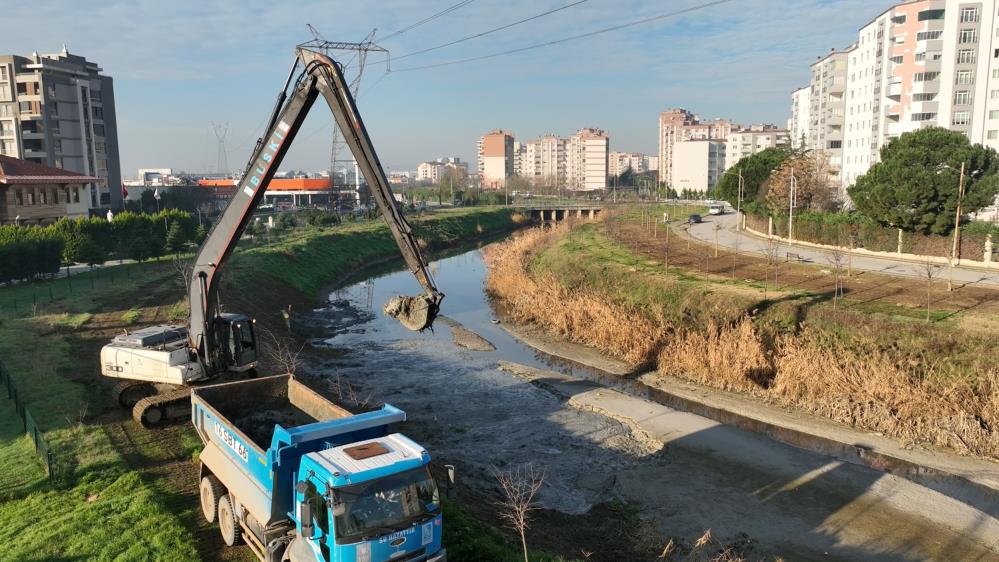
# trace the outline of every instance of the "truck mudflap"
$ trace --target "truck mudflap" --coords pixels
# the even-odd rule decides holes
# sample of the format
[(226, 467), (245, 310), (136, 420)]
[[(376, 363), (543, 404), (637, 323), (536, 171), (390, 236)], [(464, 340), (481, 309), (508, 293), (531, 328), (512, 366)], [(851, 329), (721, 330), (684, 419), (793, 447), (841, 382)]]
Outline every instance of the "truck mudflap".
[(201, 464), (208, 468), (223, 485), (231, 496), (236, 498), (253, 517), (264, 526), (271, 524), (271, 502), (265, 490), (259, 487), (253, 479), (247, 478), (244, 470), (237, 466), (230, 455), (224, 451), (213, 441), (208, 441), (200, 456)]

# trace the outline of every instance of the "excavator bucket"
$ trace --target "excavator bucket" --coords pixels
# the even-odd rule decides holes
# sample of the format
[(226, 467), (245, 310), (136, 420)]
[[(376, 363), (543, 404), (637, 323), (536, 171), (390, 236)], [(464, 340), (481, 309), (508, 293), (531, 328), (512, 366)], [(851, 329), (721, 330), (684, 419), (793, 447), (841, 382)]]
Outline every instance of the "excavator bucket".
[(431, 326), (438, 312), (438, 305), (425, 296), (412, 297), (399, 295), (393, 297), (383, 306), (383, 310), (387, 315), (397, 319), (406, 328), (413, 331), (421, 331)]

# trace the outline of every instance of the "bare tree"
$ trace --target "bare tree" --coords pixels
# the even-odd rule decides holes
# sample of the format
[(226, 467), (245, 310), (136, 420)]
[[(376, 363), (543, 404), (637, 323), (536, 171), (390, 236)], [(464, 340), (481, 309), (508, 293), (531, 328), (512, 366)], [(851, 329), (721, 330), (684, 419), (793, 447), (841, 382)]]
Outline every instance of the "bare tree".
[(723, 228), (720, 223), (716, 223), (713, 227), (715, 238), (714, 253), (714, 257), (717, 258), (719, 251), (719, 232)]
[(262, 342), (266, 355), (282, 373), (294, 375), (302, 363), (300, 356), (305, 344), (298, 345), (294, 338), (283, 336), (279, 336), (270, 330), (262, 329), (263, 335), (267, 338)]
[(930, 323), (930, 315), (931, 295), (932, 283), (933, 279), (939, 275), (941, 267), (934, 265), (928, 258), (915, 272), (926, 279), (926, 323)]
[(847, 254), (841, 247), (835, 247), (829, 250), (826, 260), (834, 269), (835, 280), (834, 291), (834, 309), (837, 305), (838, 297), (842, 295), (842, 286), (840, 281), (841, 275), (841, 271), (847, 259)]
[(545, 478), (543, 471), (539, 471), (530, 463), (526, 463), (508, 471), (502, 471), (494, 467), (494, 474), (500, 486), (504, 497), (499, 505), (503, 510), (498, 516), (519, 534), (522, 546), (524, 561), (529, 562), (526, 538), (526, 530), (528, 529), (531, 513), (539, 508), (533, 501), (541, 488)]
[(769, 278), (769, 271), (772, 266), (774, 270), (774, 280), (775, 290), (779, 290), (777, 278), (777, 268), (779, 260), (779, 245), (773, 239), (769, 239), (767, 247), (761, 250), (765, 260), (764, 293), (764, 300), (767, 300), (767, 285)]
[(172, 262), (174, 268), (178, 276), (185, 293), (189, 291), (189, 285), (193, 269), (193, 259), (182, 259), (178, 257), (175, 257)]

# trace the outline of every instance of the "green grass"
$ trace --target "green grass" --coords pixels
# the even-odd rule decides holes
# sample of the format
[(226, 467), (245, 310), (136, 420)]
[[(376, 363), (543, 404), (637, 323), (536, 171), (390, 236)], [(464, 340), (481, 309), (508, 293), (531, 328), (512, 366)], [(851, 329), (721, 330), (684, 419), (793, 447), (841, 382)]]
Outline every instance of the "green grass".
[[(311, 296), (335, 280), (376, 261), (401, 259), (398, 248), (387, 226), (381, 221), (366, 221), (325, 228), (316, 227), (297, 229), (279, 240), (259, 246), (246, 245), (231, 261), (238, 278), (249, 278), (261, 272), (284, 282), (304, 294)], [(440, 247), (459, 243), (470, 238), (510, 231), (515, 226), (511, 219), (512, 211), (506, 208), (482, 208), (470, 207), (435, 212), (423, 218), (408, 217), (416, 237), (433, 247)]]
[[(444, 530), (443, 543), (448, 552), (448, 559), (457, 562), (523, 562), (523, 556), (520, 544), (510, 540), (497, 529), (467, 515), (461, 507), (454, 503), (445, 499), (443, 505)], [(566, 562), (565, 558), (529, 549), (529, 557), (532, 562)]]
[[(97, 314), (105, 330), (120, 321), (122, 326), (138, 323), (160, 306), (159, 317), (181, 322), (188, 314), (171, 257), (158, 261), (109, 267), (64, 278), (0, 288), (0, 355), (56, 456), (56, 484), (50, 485), (28, 439), (20, 433), (20, 423), (6, 399), (0, 395), (0, 497), (0, 561), (83, 560), (197, 560), (196, 540), (183, 520), (198, 507), (179, 504), (169, 489), (156, 493), (162, 483), (145, 481), (142, 474), (128, 465), (107, 432), (113, 428), (84, 422), (99, 415), (109, 402), (91, 382), (98, 358), (78, 358), (73, 337), (86, 337)], [(330, 228), (298, 227), (264, 245), (242, 243), (233, 260), (234, 269), (253, 275), (264, 272), (309, 296), (338, 277), (371, 262), (398, 256), (398, 250), (383, 221), (366, 221)], [(463, 208), (411, 219), (416, 235), (433, 247), (447, 246), (513, 229), (510, 210)], [(150, 458), (195, 458), (202, 447), (193, 431), (180, 432), (177, 450), (162, 452), (163, 443), (140, 430), (132, 443), (133, 453)]]

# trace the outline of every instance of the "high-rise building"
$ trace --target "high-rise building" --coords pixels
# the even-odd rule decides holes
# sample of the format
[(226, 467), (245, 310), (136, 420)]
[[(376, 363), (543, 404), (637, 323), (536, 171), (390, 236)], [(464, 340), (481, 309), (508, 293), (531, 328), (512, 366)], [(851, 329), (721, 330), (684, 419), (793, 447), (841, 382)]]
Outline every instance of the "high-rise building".
[(757, 153), (769, 148), (787, 148), (790, 144), (789, 130), (777, 128), (773, 125), (754, 125), (748, 128), (730, 132), (726, 140), (726, 160), (724, 166), (726, 170), (734, 166), (740, 159)]
[(673, 147), (672, 161), (673, 171), (672, 176), (673, 180), (672, 188), (680, 193), (686, 190), (701, 192), (708, 192), (716, 185), (724, 171), (726, 159), (726, 142), (721, 140), (701, 139), (676, 142)]
[(791, 117), (788, 124), (791, 148), (798, 150), (807, 150), (810, 146), (810, 133), (811, 85), (799, 88), (792, 93), (792, 100)]
[(610, 176), (618, 176), (626, 171), (630, 169), (632, 173), (639, 174), (648, 171), (648, 156), (641, 153), (612, 151), (609, 154), (608, 172)]
[(809, 114), (809, 147), (814, 150), (822, 150), (828, 158), (830, 178), (835, 184), (839, 183), (842, 160), (843, 132), (845, 121), (845, 103), (848, 53), (849, 49), (842, 51), (834, 50), (811, 65), (810, 103)]
[[(854, 45), (839, 54), (846, 58), (836, 66), (842, 65), (844, 107), (839, 166), (843, 169), (839, 184), (845, 189), (877, 162), (883, 146), (901, 134), (929, 126), (945, 127), (964, 134), (973, 142), (999, 149), (999, 59), (998, 53), (999, 2), (992, 0), (965, 2), (953, 0), (918, 0), (895, 4), (879, 14), (860, 29)], [(812, 111), (817, 108), (815, 70), (813, 64)], [(809, 148), (826, 147), (836, 142), (835, 135), (826, 138), (824, 143)], [(835, 96), (835, 88), (818, 93)], [(809, 117), (813, 127), (818, 122), (814, 114)], [(819, 132), (812, 130), (809, 138), (816, 139)]]
[(605, 131), (593, 128), (582, 128), (568, 139), (566, 159), (566, 184), (569, 189), (586, 191), (607, 189), (608, 169), (609, 137)]
[(46, 55), (33, 54), (29, 56), (0, 55), (0, 153), (34, 163), (51, 166), (87, 176), (99, 177), (99, 181), (87, 184), (85, 196), (91, 209), (122, 208), (121, 182), (113, 84), (112, 77), (103, 75), (100, 67), (81, 56), (71, 54), (64, 48), (61, 53)]
[(673, 188), (673, 148), (675, 144), (689, 140), (725, 140), (731, 131), (741, 129), (739, 125), (723, 119), (717, 119), (706, 122), (701, 122), (698, 116), (682, 108), (662, 112), (659, 117), (659, 150), (658, 159), (659, 181)]
[(478, 146), (478, 168), (482, 188), (498, 189), (506, 186), (506, 181), (514, 172), (514, 138), (512, 132), (501, 130), (493, 130), (480, 138)]

